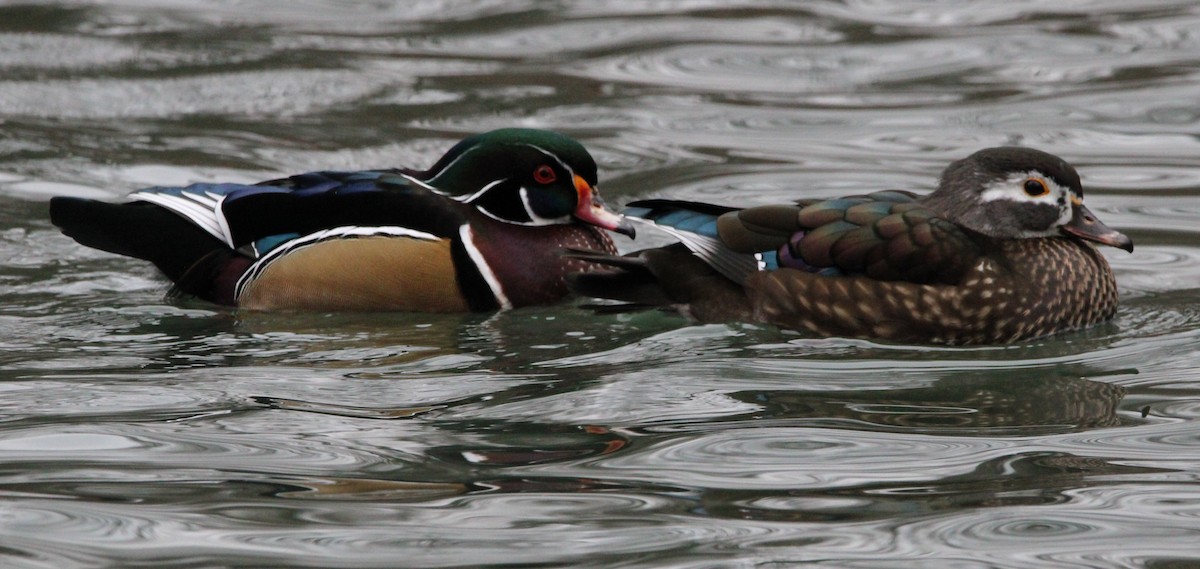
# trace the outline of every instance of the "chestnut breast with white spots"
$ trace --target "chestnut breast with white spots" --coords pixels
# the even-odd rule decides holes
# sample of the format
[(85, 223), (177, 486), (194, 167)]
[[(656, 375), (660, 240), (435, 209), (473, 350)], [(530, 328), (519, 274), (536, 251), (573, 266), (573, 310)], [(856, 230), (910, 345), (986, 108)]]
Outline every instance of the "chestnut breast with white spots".
[(480, 216), (472, 221), (472, 243), (486, 262), (507, 299), (513, 307), (555, 302), (569, 294), (566, 278), (568, 274), (593, 270), (596, 266), (592, 263), (563, 256), (560, 250), (565, 247), (596, 250), (615, 255), (616, 249), (607, 232), (592, 226), (579, 223), (542, 226), (526, 226), (509, 224)]

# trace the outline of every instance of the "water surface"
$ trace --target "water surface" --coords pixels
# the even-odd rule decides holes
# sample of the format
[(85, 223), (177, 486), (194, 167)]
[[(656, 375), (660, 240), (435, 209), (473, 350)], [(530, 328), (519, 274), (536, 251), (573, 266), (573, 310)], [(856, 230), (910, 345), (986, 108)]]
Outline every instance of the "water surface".
[[(17, 568), (126, 567), (771, 567), (1178, 567), (1200, 565), (1200, 110), (1200, 8), (1188, 1), (949, 2), (567, 1), (194, 3), (159, 0), (89, 4), (44, 2), (0, 5), (0, 361), (0, 566)], [(1021, 143), (1063, 155), (1081, 170), (1091, 209), (1137, 242), (1135, 254), (1106, 249), (1121, 287), (1122, 308), (1111, 325), (1011, 346), (939, 348), (820, 338), (746, 324), (694, 325), (669, 314), (594, 315), (569, 305), (478, 315), (253, 314), (165, 296), (167, 285), (147, 264), (79, 247), (50, 226), (44, 204), (51, 194), (115, 199), (145, 185), (218, 180), (250, 182), (307, 170), (427, 165), (465, 134), (514, 125), (563, 130), (583, 141), (600, 161), (603, 191), (610, 202), (665, 196), (740, 205), (894, 188), (930, 190), (944, 164), (986, 146)]]

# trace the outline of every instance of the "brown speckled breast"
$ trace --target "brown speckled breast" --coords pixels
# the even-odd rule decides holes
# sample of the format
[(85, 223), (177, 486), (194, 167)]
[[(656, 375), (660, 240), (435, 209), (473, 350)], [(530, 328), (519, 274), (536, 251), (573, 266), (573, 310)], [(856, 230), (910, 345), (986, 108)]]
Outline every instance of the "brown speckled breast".
[(926, 285), (872, 280), (866, 277), (824, 277), (792, 269), (756, 273), (747, 278), (746, 287), (757, 320), (785, 327), (811, 330), (821, 334), (879, 338), (891, 340), (950, 344), (1003, 343), (1090, 326), (1113, 318), (1118, 303), (1115, 278), (1106, 260), (1094, 247), (1069, 237), (1003, 241), (975, 264), (958, 285)]

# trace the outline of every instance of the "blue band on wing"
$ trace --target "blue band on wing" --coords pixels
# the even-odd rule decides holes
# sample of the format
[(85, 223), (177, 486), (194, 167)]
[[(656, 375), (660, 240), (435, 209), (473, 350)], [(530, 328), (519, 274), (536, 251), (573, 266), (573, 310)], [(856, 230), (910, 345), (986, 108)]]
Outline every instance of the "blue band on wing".
[(663, 212), (663, 210), (640, 207), (629, 207), (622, 212), (626, 215), (650, 220), (659, 225), (663, 225), (713, 238), (717, 238), (717, 216), (711, 214), (681, 209)]
[(287, 242), (291, 241), (300, 237), (300, 233), (289, 233), (287, 234), (273, 235), (256, 240), (253, 244), (253, 247), (256, 257), (260, 257), (266, 253)]

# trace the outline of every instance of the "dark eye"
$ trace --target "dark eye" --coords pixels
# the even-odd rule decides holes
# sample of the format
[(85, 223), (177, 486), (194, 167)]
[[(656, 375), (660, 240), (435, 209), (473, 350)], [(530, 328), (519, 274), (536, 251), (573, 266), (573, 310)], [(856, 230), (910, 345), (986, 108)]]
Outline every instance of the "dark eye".
[(548, 184), (553, 182), (556, 180), (557, 176), (554, 170), (549, 165), (540, 165), (533, 171), (533, 177), (535, 181), (541, 184)]
[(1044, 181), (1038, 179), (1032, 178), (1025, 181), (1024, 186), (1024, 190), (1027, 195), (1031, 197), (1038, 197), (1043, 196), (1049, 193), (1049, 190)]

